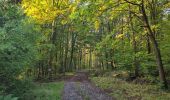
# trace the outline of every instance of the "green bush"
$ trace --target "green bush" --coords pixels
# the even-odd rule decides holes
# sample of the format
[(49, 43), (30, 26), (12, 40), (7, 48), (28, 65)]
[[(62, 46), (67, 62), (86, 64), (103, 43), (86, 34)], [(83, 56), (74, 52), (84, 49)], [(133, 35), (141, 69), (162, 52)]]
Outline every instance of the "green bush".
[(40, 83), (33, 85), (35, 86), (30, 89), (31, 90), (26, 91), (21, 99), (24, 100), (61, 100), (61, 95), (64, 87), (64, 83), (62, 82), (54, 82), (50, 83)]
[(18, 97), (13, 97), (13, 95), (11, 94), (7, 95), (4, 96), (0, 95), (0, 100), (18, 100)]
[(27, 19), (24, 15), (20, 7), (16, 5), (8, 3), (9, 2), (3, 1), (5, 2), (0, 1), (0, 5), (2, 5), (5, 7), (0, 7), (0, 18), (2, 18), (4, 23), (0, 23), (1, 24), (0, 29), (0, 91), (4, 93), (10, 93), (16, 95), (20, 95), (24, 93), (24, 89), (27, 89), (29, 86), (29, 81), (25, 80), (26, 76), (25, 74), (27, 69), (34, 64), (34, 61), (36, 61), (37, 54), (37, 48), (36, 44), (38, 33), (38, 29), (35, 29), (35, 24), (32, 22), (26, 23)]

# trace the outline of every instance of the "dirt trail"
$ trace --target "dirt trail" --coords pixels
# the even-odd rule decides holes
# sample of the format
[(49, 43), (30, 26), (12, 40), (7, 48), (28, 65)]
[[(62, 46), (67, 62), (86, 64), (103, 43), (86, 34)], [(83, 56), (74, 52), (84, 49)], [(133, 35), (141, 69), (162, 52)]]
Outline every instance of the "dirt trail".
[(113, 98), (109, 96), (103, 91), (90, 83), (90, 80), (88, 78), (88, 74), (85, 72), (77, 72), (77, 74), (71, 78), (69, 79), (71, 80), (66, 81), (65, 84), (64, 88), (63, 97), (62, 99), (65, 100), (113, 100)]

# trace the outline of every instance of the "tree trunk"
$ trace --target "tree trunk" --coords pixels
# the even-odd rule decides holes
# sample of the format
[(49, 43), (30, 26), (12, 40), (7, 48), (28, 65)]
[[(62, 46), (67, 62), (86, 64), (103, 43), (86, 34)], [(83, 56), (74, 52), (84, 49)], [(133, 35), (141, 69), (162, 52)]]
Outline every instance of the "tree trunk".
[(92, 50), (90, 46), (90, 50), (89, 53), (90, 51), (89, 58), (89, 69), (93, 68), (92, 67)]
[(141, 9), (143, 16), (144, 23), (147, 30), (153, 46), (154, 47), (154, 51), (156, 60), (158, 66), (159, 72), (160, 80), (163, 84), (165, 89), (169, 88), (168, 87), (167, 81), (165, 75), (164, 69), (162, 61), (161, 54), (158, 44), (158, 43), (154, 35), (154, 33), (151, 28), (149, 23), (147, 15), (145, 9), (144, 4), (144, 0), (142, 0)]
[(71, 72), (73, 68), (73, 58), (74, 48), (77, 36), (76, 34), (72, 33), (72, 41), (71, 48), (71, 52), (70, 56), (71, 54), (70, 59), (70, 63), (69, 65)]
[[(52, 79), (52, 68), (53, 64), (52, 63), (54, 58), (53, 55), (54, 53), (52, 49), (50, 52), (50, 56), (48, 64), (49, 64), (48, 69), (49, 79)], [(52, 24), (52, 30), (51, 28), (52, 31), (50, 39), (51, 44), (55, 45), (56, 36), (55, 27), (55, 21), (53, 21)]]
[(133, 30), (132, 29), (133, 33), (133, 37), (132, 35), (133, 41), (133, 48), (134, 56), (133, 61), (133, 65), (135, 69), (135, 77), (138, 77), (139, 75), (139, 64), (136, 56), (137, 50), (137, 44), (136, 46), (137, 42), (136, 44), (135, 34)]

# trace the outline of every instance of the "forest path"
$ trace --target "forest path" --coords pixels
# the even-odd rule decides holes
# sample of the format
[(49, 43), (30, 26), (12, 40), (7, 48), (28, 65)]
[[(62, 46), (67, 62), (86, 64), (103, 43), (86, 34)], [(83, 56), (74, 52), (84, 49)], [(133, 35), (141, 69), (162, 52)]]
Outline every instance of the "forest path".
[(74, 76), (67, 81), (65, 83), (64, 88), (63, 95), (62, 99), (65, 100), (113, 100), (113, 98), (109, 96), (103, 91), (92, 84), (91, 84), (89, 79), (88, 78), (88, 73), (86, 72), (77, 72)]

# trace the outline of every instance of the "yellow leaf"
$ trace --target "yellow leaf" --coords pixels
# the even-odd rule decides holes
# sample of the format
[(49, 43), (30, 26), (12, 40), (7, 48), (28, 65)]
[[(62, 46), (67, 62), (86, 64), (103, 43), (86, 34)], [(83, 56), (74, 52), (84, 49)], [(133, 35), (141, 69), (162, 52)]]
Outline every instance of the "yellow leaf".
[(96, 20), (94, 24), (95, 26), (95, 30), (97, 31), (99, 29), (100, 25), (100, 20)]
[(116, 38), (119, 39), (123, 38), (124, 34), (120, 34), (116, 35)]

